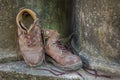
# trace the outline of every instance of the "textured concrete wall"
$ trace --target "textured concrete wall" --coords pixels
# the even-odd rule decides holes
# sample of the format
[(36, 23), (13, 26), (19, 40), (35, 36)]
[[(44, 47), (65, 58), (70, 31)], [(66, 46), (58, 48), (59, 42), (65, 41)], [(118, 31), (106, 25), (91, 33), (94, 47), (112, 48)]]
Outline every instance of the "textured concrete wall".
[[(74, 28), (79, 34), (79, 39), (80, 49), (86, 53), (87, 53), (86, 59), (87, 58), (89, 54), (91, 58), (92, 57), (93, 57), (97, 59), (103, 60), (94, 64), (94, 66), (98, 66), (100, 63), (101, 67), (105, 67), (107, 64), (108, 66), (109, 69), (110, 65), (108, 65), (109, 61), (112, 66), (115, 63), (117, 63), (118, 67), (115, 70), (120, 72), (119, 68), (120, 66), (120, 0), (76, 0), (74, 1), (73, 2), (73, 22), (74, 20), (73, 24)], [(95, 59), (93, 59), (91, 62), (91, 63), (95, 61)], [(101, 62), (106, 63), (106, 65), (102, 64), (103, 63)], [(90, 61), (90, 58), (88, 58), (88, 61)], [(114, 69), (116, 68), (113, 68), (110, 70)], [(82, 52), (81, 55), (83, 55)], [(105, 62), (108, 61), (107, 63)]]
[(0, 49), (12, 49), (12, 51), (15, 47), (16, 49), (16, 21), (15, 20), (17, 19), (15, 19), (17, 12), (18, 8), (23, 5), (23, 2), (20, 0), (11, 0), (13, 1), (7, 0), (0, 0)]

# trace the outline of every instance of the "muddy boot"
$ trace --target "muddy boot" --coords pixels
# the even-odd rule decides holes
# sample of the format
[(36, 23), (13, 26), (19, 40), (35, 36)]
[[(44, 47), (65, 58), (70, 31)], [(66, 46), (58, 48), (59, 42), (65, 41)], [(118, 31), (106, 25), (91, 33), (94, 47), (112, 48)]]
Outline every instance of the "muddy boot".
[(18, 27), (18, 37), (19, 47), (22, 55), (26, 63), (30, 66), (35, 66), (40, 65), (43, 61), (45, 53), (44, 52), (43, 46), (43, 42), (42, 40), (40, 27), (38, 19), (36, 15), (36, 13), (29, 9), (21, 9), (17, 15), (16, 20)]
[(75, 55), (72, 51), (68, 50), (62, 43), (59, 38), (59, 33), (57, 31), (53, 30), (44, 30), (43, 33), (44, 33), (44, 37), (48, 37), (47, 42), (46, 40), (45, 48), (47, 56), (47, 61), (52, 62), (54, 65), (63, 70), (76, 70), (81, 68), (82, 66), (82, 62), (79, 56)]

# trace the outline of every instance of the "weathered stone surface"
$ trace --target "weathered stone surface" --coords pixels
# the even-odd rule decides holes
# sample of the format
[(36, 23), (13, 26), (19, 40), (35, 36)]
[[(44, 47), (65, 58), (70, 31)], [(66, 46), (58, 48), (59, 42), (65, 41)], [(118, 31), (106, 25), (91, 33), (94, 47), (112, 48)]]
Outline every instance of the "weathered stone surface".
[[(66, 75), (60, 76), (56, 76), (47, 71), (43, 70), (39, 70), (41, 68), (47, 69), (45, 68), (49, 69), (51, 68), (48, 68), (52, 66), (47, 67), (47, 65), (44, 65), (40, 67), (32, 68), (31, 68), (28, 66), (22, 61), (18, 62), (15, 62), (3, 64), (0, 65), (0, 80), (5, 80), (3, 79), (8, 80), (17, 80), (15, 79), (19, 80), (23, 79), (21, 80), (35, 80), (33, 79), (38, 80), (64, 80), (75, 79), (79, 78), (80, 80), (80, 77), (78, 76), (74, 76), (74, 73), (72, 77), (72, 75), (67, 76), (69, 75), (64, 76)], [(51, 67), (55, 69), (57, 68)], [(58, 69), (57, 69), (57, 70), (61, 71)], [(36, 70), (37, 68), (38, 70)]]
[(70, 72), (70, 73), (63, 75), (56, 76), (47, 71), (43, 70), (37, 70), (35, 69), (45, 68), (50, 69), (52, 67), (52, 68), (60, 71), (62, 71), (52, 66), (45, 65), (43, 64), (41, 67), (33, 68), (28, 67), (23, 61), (18, 61), (20, 62), (12, 62), (10, 63), (0, 64), (0, 80), (119, 80), (120, 78), (118, 77), (119, 78), (108, 79), (110, 78), (97, 77), (87, 74), (82, 69), (78, 71), (83, 77), (83, 78), (79, 76), (75, 73)]
[(19, 59), (16, 53), (17, 43), (17, 33), (16, 18), (16, 14), (17, 14), (20, 7), (24, 5), (23, 0), (11, 0), (13, 1), (5, 0), (0, 0), (0, 63), (8, 62), (12, 61), (19, 60)]
[(15, 61), (22, 60), (22, 59), (21, 55), (17, 54), (16, 55), (16, 51), (2, 50), (0, 52), (0, 63), (6, 63), (4, 62), (8, 63), (7, 62)]
[(7, 0), (0, 0), (0, 49), (15, 50), (16, 46), (16, 41), (17, 37), (16, 36), (16, 27), (17, 29), (16, 24), (16, 15), (18, 11), (18, 10), (23, 4), (22, 0), (11, 0), (13, 1)]
[[(80, 44), (79, 49), (80, 49), (88, 55), (84, 55), (83, 53), (79, 53), (82, 55), (86, 58), (89, 63), (89, 65), (93, 68), (101, 69), (116, 73), (116, 74), (120, 74), (120, 68), (119, 70), (120, 64), (120, 29), (120, 25), (119, 21), (120, 17), (119, 11), (120, 13), (120, 0), (75, 0), (75, 1), (73, 0), (73, 22), (72, 20), (73, 24), (71, 24), (75, 27), (72, 27), (76, 30), (77, 36), (80, 39), (77, 39), (79, 44)], [(98, 60), (94, 65), (94, 67), (92, 64), (97, 58)], [(102, 65), (98, 67), (98, 63)], [(95, 58), (91, 60), (92, 56), (93, 57)], [(113, 68), (109, 69), (112, 66), (114, 66)], [(106, 68), (104, 67), (107, 65), (108, 65)], [(118, 72), (114, 72), (117, 70), (118, 70)], [(89, 57), (90, 55), (91, 57)], [(107, 67), (108, 69), (106, 69)]]

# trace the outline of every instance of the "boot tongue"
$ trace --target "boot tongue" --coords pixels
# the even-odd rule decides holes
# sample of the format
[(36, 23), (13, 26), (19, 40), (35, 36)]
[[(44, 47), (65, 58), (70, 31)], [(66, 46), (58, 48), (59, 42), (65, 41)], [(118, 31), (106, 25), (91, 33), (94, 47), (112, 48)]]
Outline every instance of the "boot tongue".
[(34, 23), (32, 24), (31, 25), (27, 31), (27, 33), (29, 33), (34, 30), (34, 28), (38, 23), (38, 19), (34, 20)]
[(19, 22), (19, 23), (21, 27), (22, 31), (27, 32), (27, 29), (22, 22)]

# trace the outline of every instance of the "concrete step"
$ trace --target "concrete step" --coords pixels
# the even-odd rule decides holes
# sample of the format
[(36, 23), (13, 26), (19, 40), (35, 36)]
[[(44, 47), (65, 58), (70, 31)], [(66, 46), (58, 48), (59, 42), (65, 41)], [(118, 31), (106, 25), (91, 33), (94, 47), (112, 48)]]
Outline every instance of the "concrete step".
[[(89, 80), (110, 80), (106, 78), (103, 78), (99, 77), (95, 78), (95, 76), (88, 74), (82, 69), (78, 71), (82, 76), (83, 77), (79, 76), (76, 72), (70, 72), (63, 75), (57, 75), (59, 76), (54, 75), (50, 72), (45, 70), (38, 70), (42, 68), (43, 68), (47, 69), (46, 68), (51, 70), (51, 68), (55, 69), (56, 70), (61, 71), (61, 70), (53, 66), (46, 64), (48, 65), (43, 64), (42, 66), (34, 68), (30, 68), (30, 67), (26, 65), (24, 61), (20, 61), (23, 60), (21, 56), (17, 54), (16, 55), (16, 51), (3, 50), (1, 51), (0, 52), (0, 80), (84, 80), (82, 79)], [(113, 80), (115, 80), (114, 78)], [(119, 78), (118, 80), (120, 80)]]
[(22, 60), (22, 56), (20, 56), (20, 55), (15, 52), (17, 51), (14, 51), (10, 50), (12, 51), (8, 50), (0, 50), (0, 63), (2, 63), (14, 61)]
[(13, 62), (0, 64), (0, 80), (120, 80), (120, 78), (116, 78), (112, 79), (100, 77), (96, 77), (92, 75), (88, 74), (83, 70), (82, 69), (78, 71), (82, 76), (83, 77), (79, 76), (76, 72), (70, 72), (63, 75), (57, 75), (59, 76), (53, 75), (51, 72), (44, 70), (39, 70), (44, 68), (45, 69), (47, 69), (46, 68), (51, 70), (51, 68), (59, 71), (62, 71), (57, 68), (53, 66), (49, 65), (44, 65), (44, 64), (41, 66), (36, 67), (34, 68), (30, 68), (30, 67), (26, 65), (24, 61), (16, 61), (18, 62)]
[(44, 70), (38, 70), (42, 68), (47, 69), (45, 68), (49, 69), (51, 68), (48, 68), (51, 67), (57, 70), (58, 70), (58, 69), (49, 65), (50, 66), (48, 67), (48, 65), (44, 65), (44, 63), (42, 66), (34, 68), (30, 68), (30, 67), (26, 65), (24, 61), (19, 61), (17, 62), (6, 63), (4, 64), (0, 64), (0, 80), (65, 80), (69, 79), (67, 80), (72, 79), (79, 79), (81, 78), (77, 75), (73, 74), (58, 76), (53, 75), (53, 74), (48, 71)]

